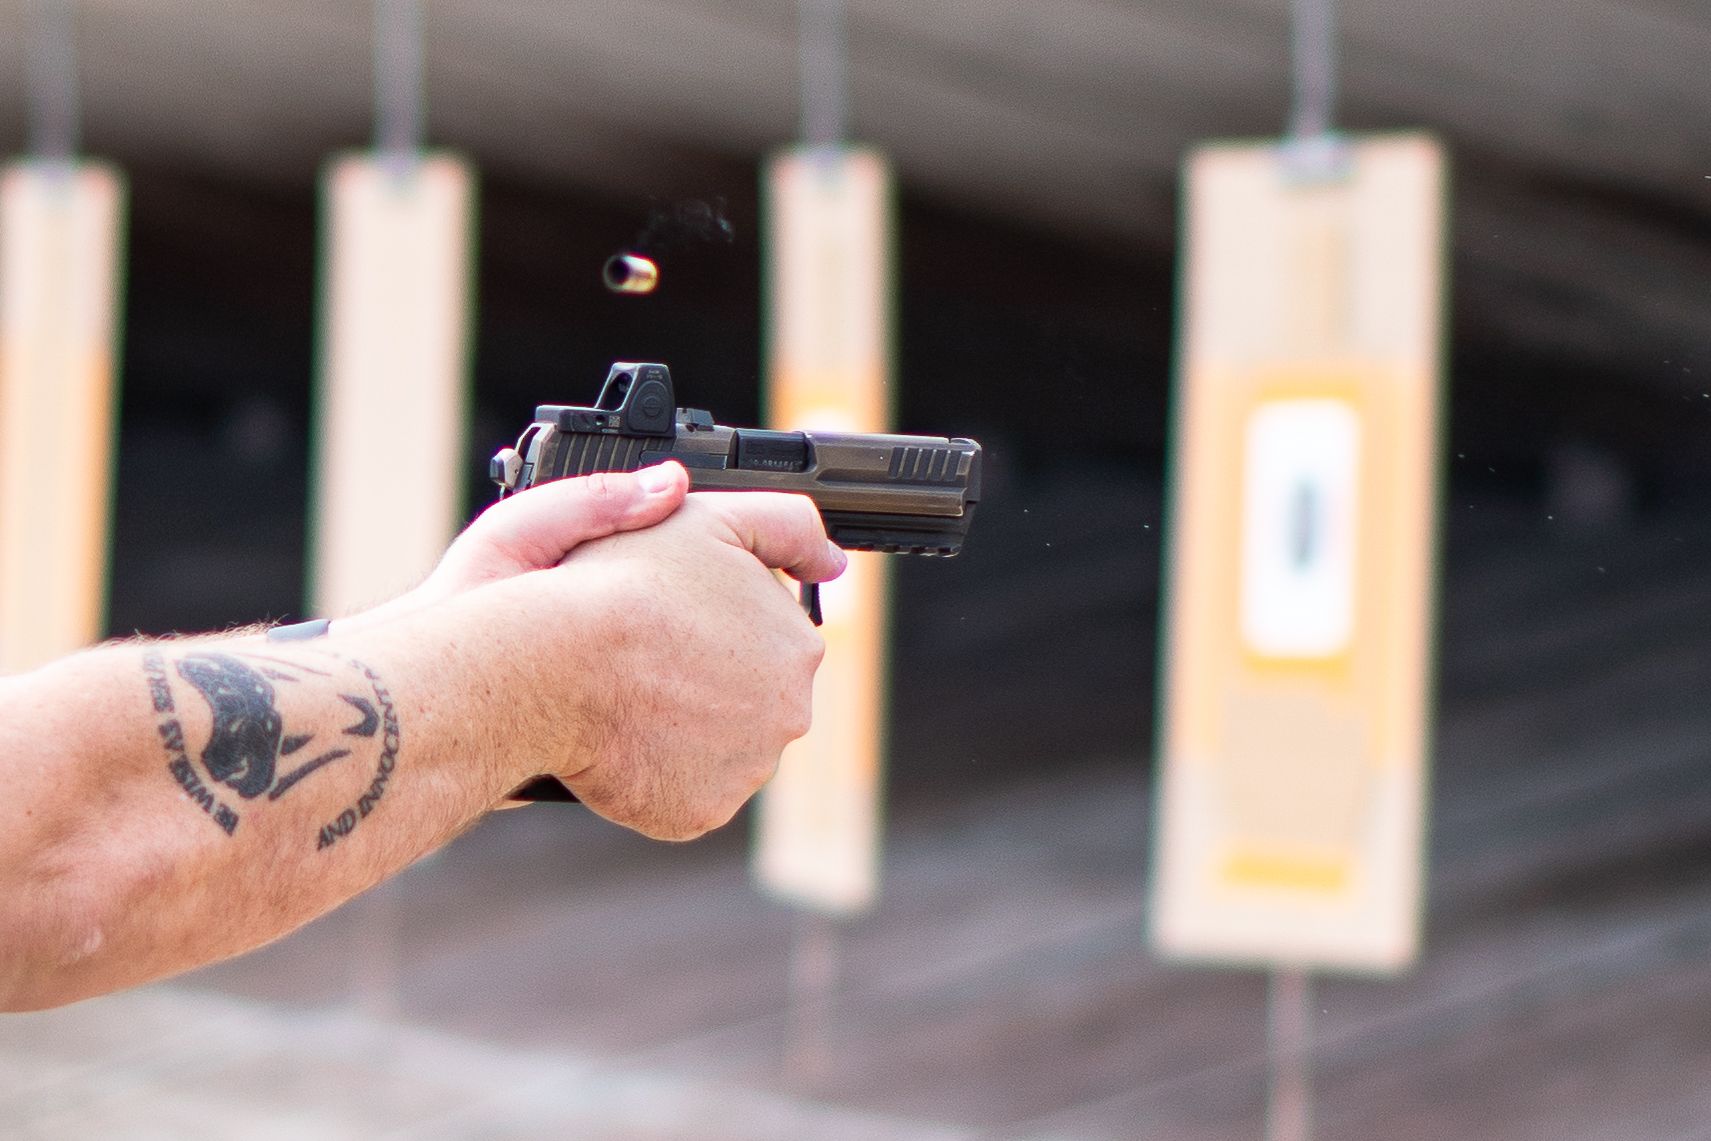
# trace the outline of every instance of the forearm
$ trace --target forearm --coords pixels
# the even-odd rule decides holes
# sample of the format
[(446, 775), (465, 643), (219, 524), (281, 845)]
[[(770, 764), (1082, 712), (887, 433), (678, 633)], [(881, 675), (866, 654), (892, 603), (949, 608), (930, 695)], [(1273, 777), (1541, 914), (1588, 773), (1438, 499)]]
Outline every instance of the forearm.
[(493, 698), (516, 684), (482, 643), (497, 634), (479, 604), (302, 644), (269, 644), (254, 637), (108, 646), (3, 683), (0, 693), (0, 769), (12, 791), (0, 811), (0, 1004), (10, 1008), (54, 1005), (229, 956), (276, 938), (381, 880), (454, 835), (501, 799), (529, 768), (507, 748), (516, 706)]
[(805, 582), (834, 578), (844, 564), (807, 499), (761, 493), (708, 494), (686, 503), (684, 471), (670, 464), (631, 476), (561, 481), (508, 498), (467, 529), (422, 591), (366, 621), (336, 621), (327, 638), (274, 644), (255, 636), (107, 646), (0, 683), (0, 1010), (50, 1006), (170, 974), (258, 946), (329, 910), (457, 833), (530, 777), (550, 773), (567, 783), (590, 809), (649, 836), (687, 840), (725, 822), (771, 774), (786, 743), (806, 731), (813, 674), (825, 646), (768, 568), (786, 568)]

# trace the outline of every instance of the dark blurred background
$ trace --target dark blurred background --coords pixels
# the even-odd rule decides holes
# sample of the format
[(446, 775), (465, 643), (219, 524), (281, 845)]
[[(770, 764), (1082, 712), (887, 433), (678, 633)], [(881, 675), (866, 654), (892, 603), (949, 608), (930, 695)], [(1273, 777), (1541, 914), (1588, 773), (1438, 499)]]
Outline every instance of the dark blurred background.
[[(852, 134), (893, 156), (900, 174), (897, 416), (901, 430), (974, 435), (988, 443), (995, 475), (973, 547), (963, 565), (900, 567), (898, 671), (907, 682), (920, 658), (967, 652), (997, 673), (982, 685), (899, 687), (900, 776), (931, 771), (944, 748), (995, 710), (1026, 711), (1072, 754), (1127, 748), (1150, 732), (1156, 525), (1168, 407), (1176, 163), (1197, 138), (1275, 134), (1288, 104), (1287, 10), (1279, 3), (1240, 0), (1205, 6), (1057, 0), (1036, 5), (856, 3), (848, 20)], [(1424, 125), (1444, 135), (1455, 166), (1446, 518), (1452, 554), (1469, 510), (1483, 497), (1538, 507), (1538, 534), (1622, 528), (1650, 511), (1692, 512), (1704, 496), (1711, 381), (1703, 292), (1711, 260), (1711, 192), (1700, 142), (1711, 96), (1701, 68), (1711, 17), (1682, 3), (1367, 3), (1344, 5), (1341, 123), (1353, 129)], [(365, 145), (371, 130), (368, 4), (161, 3), (82, 3), (77, 12), (85, 146), (128, 171), (132, 201), (112, 631), (196, 629), (297, 612), (302, 596), (307, 405), (312, 365), (317, 171), (329, 152)], [(757, 160), (798, 129), (796, 12), (787, 1), (582, 4), (511, 1), (426, 7), (428, 137), (470, 155), (482, 173), (470, 509), (486, 501), (480, 461), (520, 429), (534, 403), (587, 399), (612, 358), (667, 360), (687, 399), (736, 424), (755, 419), (760, 361)], [(599, 286), (600, 262), (643, 232), (652, 213), (691, 200), (723, 207), (735, 242), (676, 241), (663, 252), (664, 287), (648, 298), (613, 296)], [(23, 144), (22, 82), (0, 85), (0, 141)], [(1030, 759), (1043, 742), (1025, 731), (981, 743), (982, 757)], [(0, 73), (21, 77), (19, 38), (5, 38)]]
[[(1703, 1027), (1621, 1056), (1652, 1074), (1651, 1086), (1587, 1060), (1610, 1039), (1711, 996), (1670, 971), (1711, 965), (1702, 880), (1711, 867), (1711, 709), (1704, 701), (1711, 595), (1711, 156), (1711, 9), (1691, 0), (1345, 0), (1339, 124), (1350, 129), (1426, 127), (1446, 140), (1453, 165), (1437, 777), (1427, 971), (1389, 1017), (1370, 996), (1327, 1063), (1360, 1104), (1414, 1105), (1407, 1132), (1348, 1109), (1341, 1136), (1693, 1136), (1691, 1074), (1711, 1062)], [(887, 153), (898, 172), (897, 424), (902, 431), (974, 435), (987, 444), (991, 475), (966, 556), (950, 564), (899, 560), (891, 780), (905, 821), (999, 796), (1018, 845), (1076, 833), (1081, 820), (1061, 804), (1026, 828), (1057, 780), (1093, 782), (1076, 805), (1127, 804), (1137, 832), (1116, 849), (1078, 852), (1139, 899), (1170, 380), (1177, 164), (1198, 139), (1276, 135), (1288, 115), (1288, 12), (1281, 0), (855, 1), (848, 6), (852, 136)], [(370, 6), (329, 0), (84, 0), (77, 10), (85, 149), (122, 165), (132, 189), (111, 632), (199, 629), (296, 614), (302, 606), (308, 405), (313, 360), (317, 174), (326, 156), (370, 139)], [(786, 0), (494, 1), (426, 6), (428, 138), (470, 156), (481, 174), (470, 511), (485, 503), (484, 456), (519, 432), (535, 403), (590, 399), (611, 359), (664, 359), (683, 400), (734, 424), (755, 421), (761, 360), (757, 162), (798, 132), (796, 6)], [(1414, 1065), (1462, 1099), (1500, 1059), (1559, 1053), (1558, 1033), (1589, 1053), (1568, 1072), (1615, 1099), (1680, 1108), (1680, 1131), (1551, 1115), (1455, 1118)], [(601, 288), (601, 262), (636, 239), (655, 209), (715, 204), (735, 227), (731, 244), (683, 241), (663, 252), (654, 296), (615, 296)], [(18, 7), (0, 10), (0, 147), (25, 143)], [(1130, 1087), (1093, 1076), (1083, 1088), (974, 1122), (1023, 1121)], [(1258, 1017), (1251, 986), (1195, 994), (1196, 1009)], [(1575, 958), (1593, 934), (1650, 930), (1628, 953)], [(1100, 1040), (1139, 1041), (1171, 1006), (1148, 991), (1147, 1014)], [(1608, 1024), (1564, 1031), (1559, 1016), (1593, 1001), (1616, 1004)], [(1555, 1063), (1539, 1060), (1505, 1087), (1539, 1088)], [(1481, 973), (1510, 953), (1512, 986)], [(1127, 938), (1139, 954), (1139, 911), (1122, 912)]]

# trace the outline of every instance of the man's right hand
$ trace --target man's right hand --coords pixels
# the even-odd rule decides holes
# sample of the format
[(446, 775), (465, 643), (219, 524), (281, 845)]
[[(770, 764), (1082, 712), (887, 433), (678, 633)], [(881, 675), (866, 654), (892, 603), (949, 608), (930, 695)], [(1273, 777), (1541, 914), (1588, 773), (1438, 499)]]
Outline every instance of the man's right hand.
[(843, 571), (847, 556), (827, 540), (819, 515), (806, 497), (758, 492), (692, 493), (679, 510), (655, 526), (582, 543), (555, 569), (521, 576), (510, 589), (541, 593), (527, 602), (542, 617), (563, 615), (564, 627), (548, 621), (538, 628), (542, 646), (563, 649), (531, 655), (528, 692), (566, 697), (549, 768), (593, 811), (654, 838), (689, 839), (724, 824), (772, 774), (785, 745), (809, 729), (813, 675), (825, 650), (822, 639), (771, 567), (807, 583), (829, 580)]

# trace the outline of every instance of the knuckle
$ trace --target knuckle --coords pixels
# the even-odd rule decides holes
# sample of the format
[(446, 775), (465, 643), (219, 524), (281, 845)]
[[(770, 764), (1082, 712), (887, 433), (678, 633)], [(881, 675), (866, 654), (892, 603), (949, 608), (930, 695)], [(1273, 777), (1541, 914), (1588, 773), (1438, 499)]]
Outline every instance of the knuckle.
[(720, 805), (712, 809), (702, 817), (697, 835), (704, 835), (723, 827), (735, 816), (736, 812), (741, 806), (742, 800), (733, 803)]
[(610, 505), (620, 498), (620, 486), (614, 473), (601, 471), (589, 474), (584, 481), (584, 492), (596, 507)]
[(691, 811), (686, 811), (682, 819), (678, 822), (670, 839), (681, 842), (697, 839), (722, 826), (730, 820), (739, 805), (709, 802), (698, 805)]
[(806, 735), (812, 727), (812, 704), (813, 690), (812, 675), (804, 673), (791, 680), (779, 693), (776, 706), (776, 724), (779, 734), (777, 746), (770, 755), (769, 767), (776, 767), (783, 746)]
[(752, 495), (756, 493), (716, 492), (699, 492), (691, 496), (692, 510), (700, 516), (704, 523), (712, 523), (733, 531), (740, 530), (742, 495)]
[(814, 533), (817, 537), (824, 539), (825, 535), (823, 518), (813, 500), (806, 495), (797, 495), (792, 497), (795, 502), (795, 507), (804, 527)]
[[(811, 701), (804, 700), (799, 702), (787, 718), (784, 729), (786, 736), (786, 743), (805, 737), (812, 729), (812, 710)], [(775, 761), (773, 767), (777, 767)]]
[(804, 661), (810, 673), (816, 670), (823, 663), (827, 649), (824, 637), (810, 626), (801, 652)]
[(827, 650), (826, 642), (819, 629), (808, 623), (798, 609), (792, 607), (789, 626), (777, 647), (775, 660), (783, 663), (785, 668), (804, 680), (810, 679), (824, 660)]
[(818, 510), (810, 498), (802, 494), (781, 494), (772, 496), (773, 513), (778, 522), (789, 532), (806, 537), (818, 532), (824, 534)]

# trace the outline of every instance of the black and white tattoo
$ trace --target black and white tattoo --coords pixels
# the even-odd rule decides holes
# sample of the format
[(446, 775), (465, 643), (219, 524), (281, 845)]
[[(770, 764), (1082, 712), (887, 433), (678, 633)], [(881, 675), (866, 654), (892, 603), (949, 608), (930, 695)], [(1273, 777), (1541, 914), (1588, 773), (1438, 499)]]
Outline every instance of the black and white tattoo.
[(353, 803), (319, 831), (316, 849), (329, 848), (368, 816), (384, 795), (393, 774), (400, 742), (400, 727), (391, 695), (376, 673), (364, 663), (352, 661), (351, 665), (362, 673), (370, 683), (377, 705), (371, 705), (361, 698), (341, 695), (363, 714), (364, 720), (356, 726), (345, 730), (345, 734), (372, 737), (379, 729), (381, 745), (372, 778)]
[(229, 835), (234, 835), (241, 818), (231, 806), (218, 799), (202, 781), (187, 756), (184, 731), (179, 719), (163, 655), (151, 649), (144, 656), (144, 670), (149, 684), (154, 710), (159, 717), (158, 730), (168, 757), (168, 771), (183, 789), (187, 797), (212, 819), (214, 823)]
[[(228, 835), (234, 835), (242, 816), (209, 785), (224, 786), (243, 800), (277, 800), (309, 776), (361, 753), (374, 758), (371, 773), (349, 808), (319, 830), (316, 847), (326, 849), (367, 817), (384, 795), (396, 763), (400, 735), (396, 711), (390, 695), (376, 673), (363, 663), (330, 657), (325, 670), (259, 653), (189, 652), (173, 663), (176, 676), (205, 702), (209, 712), (207, 737), (199, 752), (188, 746), (172, 678), (163, 653), (152, 648), (144, 656), (144, 668), (171, 774), (191, 799)], [(322, 743), (315, 732), (292, 733), (314, 710), (324, 719), (329, 688), (358, 719)], [(201, 763), (200, 771), (189, 760), (194, 751)], [(319, 678), (322, 684), (302, 686)]]

